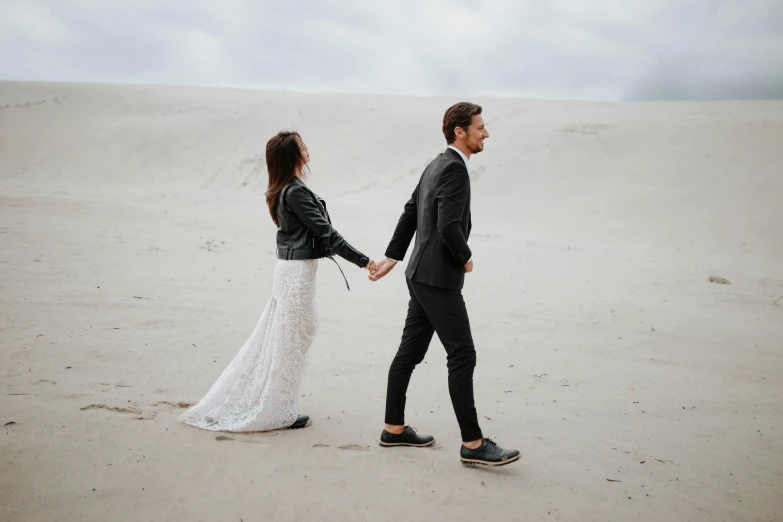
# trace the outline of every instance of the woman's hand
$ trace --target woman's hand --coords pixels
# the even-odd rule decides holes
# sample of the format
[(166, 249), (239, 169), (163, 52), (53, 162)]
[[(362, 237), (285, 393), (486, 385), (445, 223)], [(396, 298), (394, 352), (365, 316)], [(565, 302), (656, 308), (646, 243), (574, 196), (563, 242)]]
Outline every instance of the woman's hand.
[(375, 275), (375, 272), (376, 274), (378, 268), (377, 263), (373, 260), (371, 260), (365, 268), (366, 269), (370, 272), (370, 275)]

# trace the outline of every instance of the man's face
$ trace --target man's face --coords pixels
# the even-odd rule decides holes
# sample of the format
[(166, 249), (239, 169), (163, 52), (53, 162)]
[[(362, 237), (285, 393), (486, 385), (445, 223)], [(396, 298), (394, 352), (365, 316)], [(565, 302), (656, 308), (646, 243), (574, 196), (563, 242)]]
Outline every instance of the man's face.
[(484, 140), (489, 137), (489, 135), (486, 129), (482, 115), (479, 114), (472, 117), (471, 125), (466, 130), (465, 143), (468, 149), (474, 154), (481, 152), (484, 148)]

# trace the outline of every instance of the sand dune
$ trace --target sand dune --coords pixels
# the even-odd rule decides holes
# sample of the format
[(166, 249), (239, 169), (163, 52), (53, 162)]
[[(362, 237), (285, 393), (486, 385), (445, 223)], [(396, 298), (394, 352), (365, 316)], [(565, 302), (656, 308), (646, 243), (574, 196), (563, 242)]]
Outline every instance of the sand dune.
[(458, 463), (459, 433), (448, 398), (444, 352), (436, 342), (411, 383), (408, 421), (440, 442), (431, 450), (383, 450), (376, 445), (383, 415), (386, 370), (395, 350), (405, 313), (406, 295), (402, 269), (376, 285), (349, 267), (350, 294), (335, 267), (322, 262), (319, 277), (320, 330), (305, 380), (301, 409), (316, 421), (305, 431), (264, 434), (213, 434), (174, 422), (182, 407), (199, 399), (250, 333), (270, 293), (275, 231), (262, 200), (265, 188), (264, 143), (280, 127), (300, 130), (313, 156), (311, 186), (328, 201), (333, 220), (349, 241), (373, 257), (381, 257), (403, 204), (427, 162), (444, 148), (439, 119), (452, 100), (129, 86), (0, 83), (0, 521), (275, 520), (780, 520), (783, 515), (783, 182), (783, 102), (609, 103), (481, 99), (490, 135), (485, 152), (472, 159), (475, 269), (465, 291), (478, 350), (477, 401), (485, 434), (524, 452), (521, 464), (493, 471), (464, 468)]

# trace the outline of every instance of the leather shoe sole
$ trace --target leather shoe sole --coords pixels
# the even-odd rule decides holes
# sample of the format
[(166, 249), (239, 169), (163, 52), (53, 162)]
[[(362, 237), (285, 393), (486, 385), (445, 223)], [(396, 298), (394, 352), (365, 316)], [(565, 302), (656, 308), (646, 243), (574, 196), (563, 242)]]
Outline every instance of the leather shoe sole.
[(470, 465), (481, 465), (493, 467), (497, 467), (506, 465), (518, 461), (522, 455), (518, 455), (499, 461), (487, 461), (475, 459), (467, 459), (461, 456), (460, 460), (465, 464)]
[(379, 443), (381, 447), (395, 447), (399, 446), (418, 447), (427, 447), (431, 446), (435, 444), (435, 440), (432, 440), (426, 443), (418, 444), (407, 442), (397, 442), (389, 443), (381, 441)]

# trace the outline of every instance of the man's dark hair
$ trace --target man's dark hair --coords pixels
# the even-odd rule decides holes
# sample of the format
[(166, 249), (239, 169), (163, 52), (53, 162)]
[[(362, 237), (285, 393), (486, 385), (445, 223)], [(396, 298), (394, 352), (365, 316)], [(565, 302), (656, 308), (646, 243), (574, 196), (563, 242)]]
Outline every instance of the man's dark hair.
[(482, 107), (473, 103), (465, 102), (461, 102), (454, 105), (447, 110), (444, 116), (442, 130), (448, 144), (452, 144), (456, 139), (455, 128), (460, 127), (466, 132), (472, 121), (473, 116), (482, 114)]

